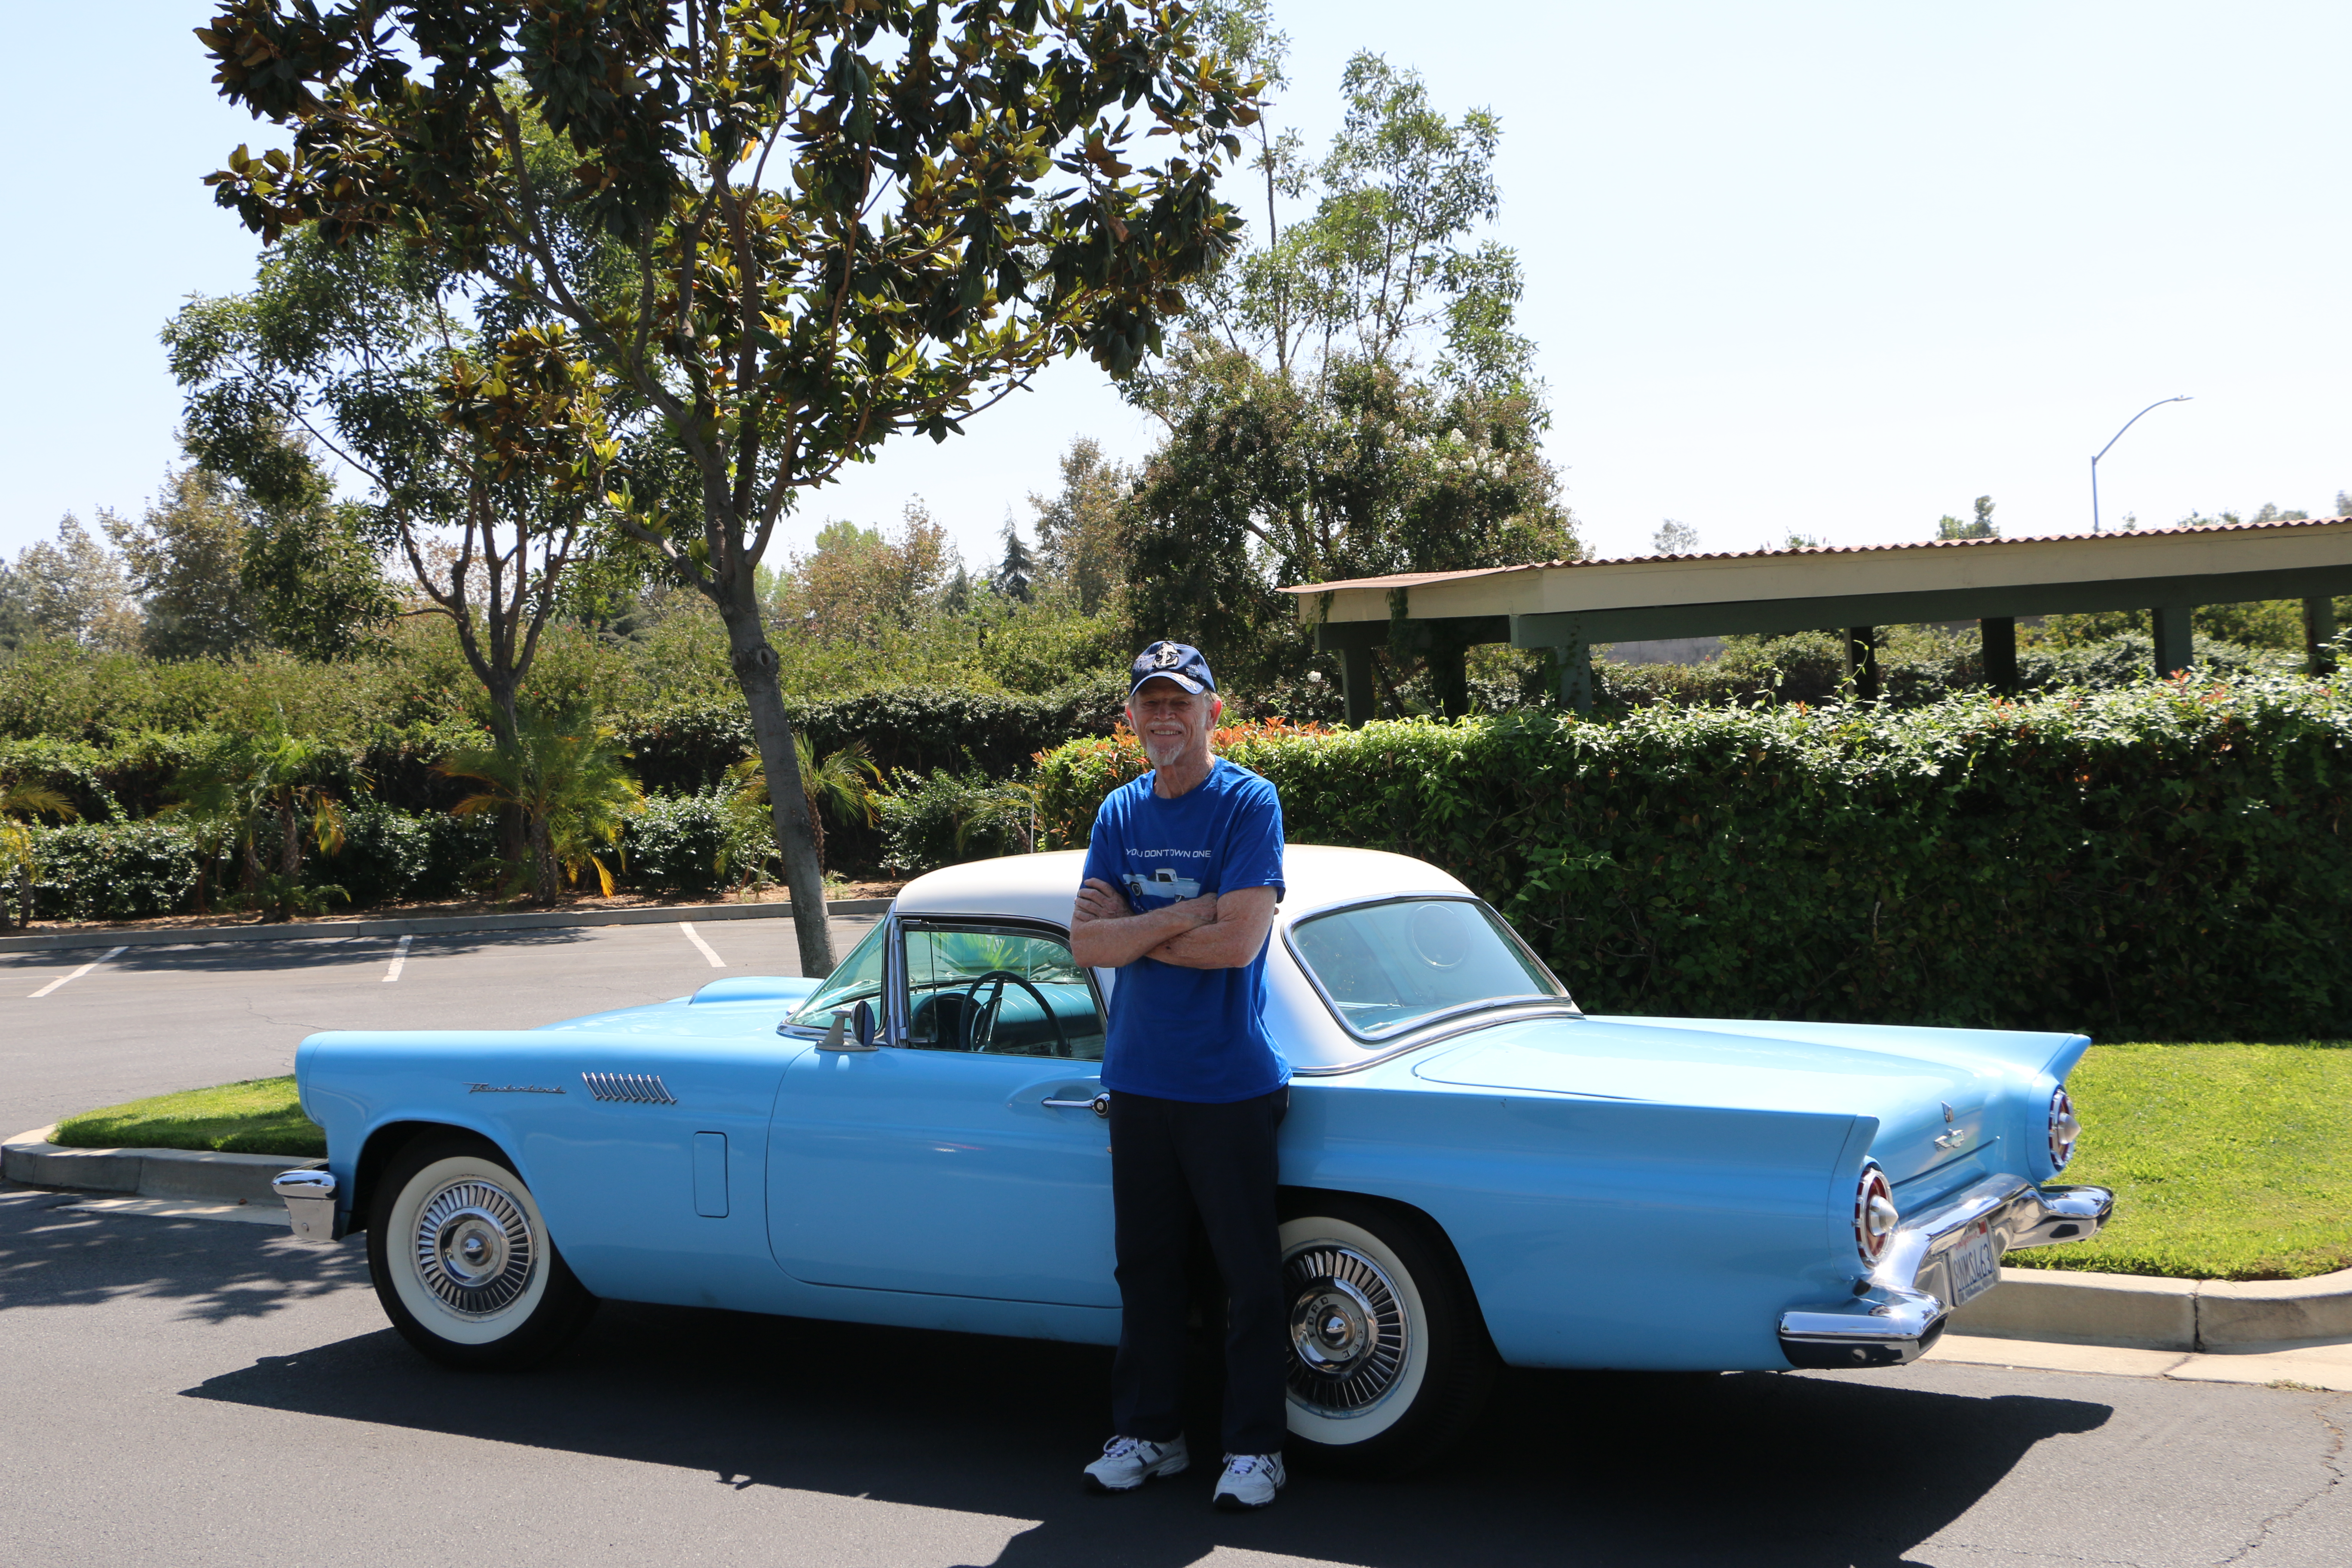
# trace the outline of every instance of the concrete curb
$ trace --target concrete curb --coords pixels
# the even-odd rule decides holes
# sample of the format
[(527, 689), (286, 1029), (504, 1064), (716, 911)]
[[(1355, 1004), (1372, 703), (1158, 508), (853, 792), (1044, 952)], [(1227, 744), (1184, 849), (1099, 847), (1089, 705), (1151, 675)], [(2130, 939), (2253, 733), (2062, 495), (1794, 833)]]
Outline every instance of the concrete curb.
[(47, 1142), (54, 1126), (22, 1133), (0, 1149), (0, 1176), (26, 1184), (153, 1198), (240, 1204), (279, 1204), (270, 1185), (277, 1175), (288, 1170), (323, 1167), (324, 1160), (288, 1156), (142, 1148), (91, 1149), (62, 1147)]
[(1952, 1315), (1950, 1331), (1961, 1335), (2184, 1352), (2293, 1341), (2352, 1338), (2352, 1268), (2301, 1280), (2236, 1282), (2003, 1268), (2000, 1286)]
[[(0, 953), (106, 947), (343, 939), (483, 931), (716, 921), (790, 917), (790, 902), (651, 907), (600, 910), (555, 910), (402, 920), (330, 920), (292, 923), (38, 933), (0, 939)], [(867, 899), (828, 902), (828, 916), (861, 916), (887, 912), (891, 900)]]

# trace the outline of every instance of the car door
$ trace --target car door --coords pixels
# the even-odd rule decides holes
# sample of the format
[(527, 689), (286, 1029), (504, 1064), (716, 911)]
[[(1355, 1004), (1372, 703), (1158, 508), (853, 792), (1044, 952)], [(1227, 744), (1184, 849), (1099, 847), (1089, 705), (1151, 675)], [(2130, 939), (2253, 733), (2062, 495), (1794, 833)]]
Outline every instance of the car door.
[(893, 922), (879, 1049), (807, 1051), (786, 1071), (769, 1137), (770, 1237), (778, 1262), (794, 1278), (815, 1284), (1097, 1307), (1116, 1306), (1107, 1127), (1095, 1109), (1105, 1026), (1100, 997), (1057, 929), (1014, 921), (900, 919)]

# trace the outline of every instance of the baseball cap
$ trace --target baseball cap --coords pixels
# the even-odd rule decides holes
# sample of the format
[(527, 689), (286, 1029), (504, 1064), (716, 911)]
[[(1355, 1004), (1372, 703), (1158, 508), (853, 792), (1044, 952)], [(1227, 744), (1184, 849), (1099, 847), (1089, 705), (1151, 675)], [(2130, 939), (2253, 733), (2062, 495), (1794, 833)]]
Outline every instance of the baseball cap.
[(1192, 694), (1215, 691), (1215, 683), (1206, 659), (1196, 647), (1162, 639), (1149, 646), (1137, 656), (1131, 666), (1130, 700), (1142, 685), (1153, 679), (1169, 679)]

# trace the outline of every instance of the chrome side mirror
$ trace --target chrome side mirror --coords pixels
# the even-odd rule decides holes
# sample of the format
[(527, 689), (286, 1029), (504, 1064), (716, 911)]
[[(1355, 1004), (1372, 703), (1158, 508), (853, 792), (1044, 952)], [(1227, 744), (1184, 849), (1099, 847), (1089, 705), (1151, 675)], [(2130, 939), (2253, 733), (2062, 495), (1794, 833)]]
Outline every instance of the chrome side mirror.
[(859, 1001), (854, 1010), (837, 1010), (834, 1013), (830, 1027), (818, 1045), (819, 1049), (833, 1051), (872, 1051), (878, 1048), (875, 1014), (870, 1002)]

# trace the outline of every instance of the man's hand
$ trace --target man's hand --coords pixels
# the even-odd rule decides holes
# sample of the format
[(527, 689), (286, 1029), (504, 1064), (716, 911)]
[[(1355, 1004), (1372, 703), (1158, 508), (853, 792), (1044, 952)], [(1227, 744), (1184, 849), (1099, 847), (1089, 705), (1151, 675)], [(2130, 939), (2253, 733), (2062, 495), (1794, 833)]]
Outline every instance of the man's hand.
[(1218, 898), (1209, 895), (1184, 900), (1142, 914), (1134, 913), (1129, 901), (1115, 886), (1100, 879), (1088, 879), (1082, 884), (1072, 913), (1071, 947), (1074, 961), (1085, 967), (1123, 967), (1160, 946), (1217, 919)]
[(1193, 901), (1215, 904), (1215, 918), (1150, 950), (1150, 957), (1180, 967), (1208, 969), (1244, 967), (1255, 961), (1267, 941), (1276, 905), (1276, 889), (1261, 886)]

